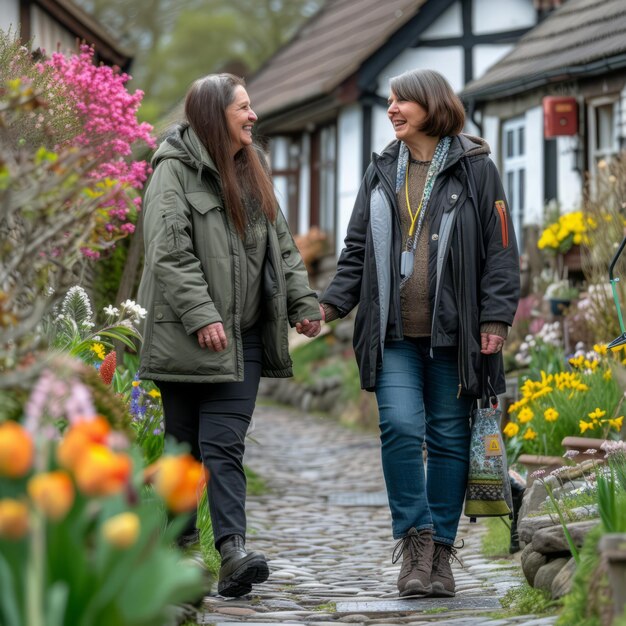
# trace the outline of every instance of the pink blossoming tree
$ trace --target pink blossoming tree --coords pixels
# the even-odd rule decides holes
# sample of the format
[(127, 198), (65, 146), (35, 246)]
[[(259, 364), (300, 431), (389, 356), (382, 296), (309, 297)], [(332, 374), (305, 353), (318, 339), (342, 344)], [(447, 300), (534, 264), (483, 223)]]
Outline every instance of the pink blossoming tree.
[(90, 174), (96, 182), (92, 193), (103, 196), (98, 206), (101, 216), (95, 229), (89, 245), (83, 248), (83, 254), (98, 259), (101, 249), (134, 231), (134, 224), (129, 220), (140, 207), (141, 199), (137, 193), (143, 186), (150, 172), (149, 165), (146, 161), (134, 161), (130, 158), (134, 147), (142, 144), (153, 148), (156, 142), (151, 134), (152, 125), (137, 122), (137, 114), (143, 95), (140, 89), (130, 94), (125, 87), (130, 77), (114, 68), (93, 63), (94, 50), (88, 46), (82, 46), (79, 54), (67, 57), (59, 53), (53, 54), (49, 60), (39, 64), (38, 68), (41, 73), (51, 70), (52, 78), (65, 86), (66, 95), (69, 105), (74, 107), (80, 122), (78, 133), (67, 140), (67, 144), (85, 149), (95, 164)]

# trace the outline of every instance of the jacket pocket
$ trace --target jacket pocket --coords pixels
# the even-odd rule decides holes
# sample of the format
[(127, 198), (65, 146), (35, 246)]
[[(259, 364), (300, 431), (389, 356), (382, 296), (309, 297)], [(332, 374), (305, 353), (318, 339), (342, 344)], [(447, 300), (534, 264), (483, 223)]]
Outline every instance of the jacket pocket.
[(186, 375), (199, 376), (226, 375), (234, 373), (233, 340), (231, 329), (224, 327), (229, 341), (227, 348), (221, 352), (215, 352), (199, 347), (196, 334), (187, 335), (180, 319), (171, 307), (165, 303), (155, 303), (153, 310), (153, 315), (149, 353), (148, 368), (151, 372), (172, 375), (179, 375), (182, 381)]
[(504, 200), (495, 200), (495, 208), (500, 220), (501, 232), (502, 238), (503, 248), (507, 248), (509, 243), (508, 223), (506, 206)]
[(203, 215), (214, 209), (223, 210), (221, 198), (218, 196), (209, 192), (201, 191), (197, 191), (193, 192), (188, 192), (184, 194), (191, 207), (199, 213)]

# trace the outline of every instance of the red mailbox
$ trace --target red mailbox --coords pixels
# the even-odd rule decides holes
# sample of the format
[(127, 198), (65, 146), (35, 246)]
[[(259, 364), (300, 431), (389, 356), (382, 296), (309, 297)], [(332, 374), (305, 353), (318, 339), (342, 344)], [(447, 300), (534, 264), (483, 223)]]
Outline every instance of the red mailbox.
[(548, 96), (543, 98), (544, 121), (544, 137), (549, 138), (560, 136), (576, 135), (578, 131), (578, 108), (576, 98), (572, 97)]

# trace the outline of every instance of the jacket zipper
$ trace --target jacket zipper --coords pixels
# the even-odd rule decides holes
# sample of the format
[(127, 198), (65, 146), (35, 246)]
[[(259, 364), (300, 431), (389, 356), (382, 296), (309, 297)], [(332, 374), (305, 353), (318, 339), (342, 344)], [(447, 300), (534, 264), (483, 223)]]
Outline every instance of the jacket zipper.
[(503, 245), (504, 249), (508, 247), (509, 240), (508, 231), (508, 223), (505, 204), (503, 200), (495, 200), (495, 207), (498, 213), (501, 223), (501, 229)]
[(457, 396), (459, 400), (464, 383), (467, 388), (467, 382), (464, 375), (464, 364), (466, 358), (464, 336), (464, 322), (462, 312), (463, 307), (458, 307), (462, 297), (461, 288), (461, 283), (458, 279), (457, 275), (453, 249), (450, 247), (450, 260), (452, 267), (452, 274), (454, 290), (457, 297), (457, 306), (459, 325), (459, 333), (458, 337), (459, 351), (459, 356), (457, 366), (459, 380)]

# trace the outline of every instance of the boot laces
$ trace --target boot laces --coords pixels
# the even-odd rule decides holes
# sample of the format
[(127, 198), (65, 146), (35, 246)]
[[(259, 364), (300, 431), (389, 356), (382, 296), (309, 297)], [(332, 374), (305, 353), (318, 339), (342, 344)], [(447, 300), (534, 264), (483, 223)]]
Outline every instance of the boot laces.
[(457, 550), (463, 547), (464, 543), (457, 547), (447, 544), (435, 543), (435, 548), (433, 558), (433, 568), (442, 559), (450, 564), (456, 561), (463, 567), (463, 563), (457, 555)]
[(403, 555), (405, 551), (408, 551), (412, 563), (417, 563), (424, 550), (424, 548), (427, 542), (427, 533), (422, 534), (419, 533), (415, 534), (409, 534), (399, 540), (395, 546), (392, 555), (392, 563), (394, 564), (398, 562)]

